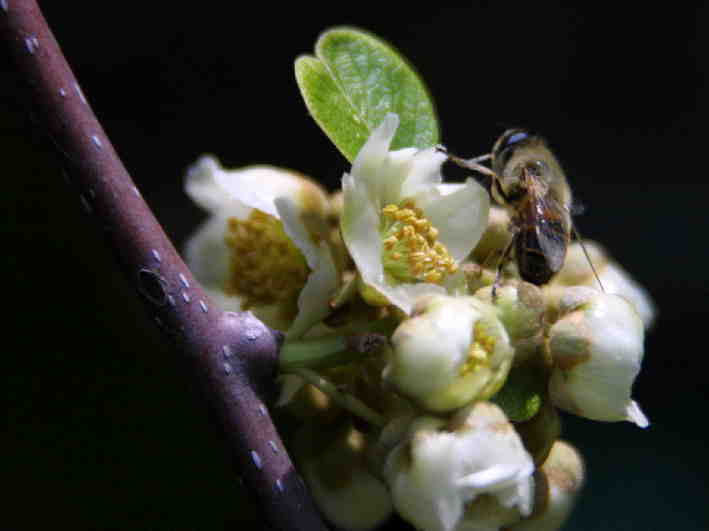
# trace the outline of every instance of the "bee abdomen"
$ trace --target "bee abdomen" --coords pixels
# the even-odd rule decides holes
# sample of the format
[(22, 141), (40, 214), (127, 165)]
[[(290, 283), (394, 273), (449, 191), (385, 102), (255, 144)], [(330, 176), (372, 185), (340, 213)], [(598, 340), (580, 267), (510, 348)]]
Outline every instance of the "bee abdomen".
[(536, 285), (542, 285), (547, 283), (555, 273), (550, 267), (544, 254), (538, 249), (530, 248), (529, 246), (522, 244), (520, 239), (517, 244), (516, 251), (517, 262), (519, 273), (521, 278), (526, 281)]
[[(554, 274), (560, 270), (564, 260), (567, 242), (560, 224), (552, 222), (542, 224), (542, 226), (531, 226), (523, 227), (516, 237), (515, 251), (519, 274), (523, 280), (538, 285), (546, 284)], [(543, 248), (540, 242), (539, 229), (545, 231), (542, 236), (548, 244)]]

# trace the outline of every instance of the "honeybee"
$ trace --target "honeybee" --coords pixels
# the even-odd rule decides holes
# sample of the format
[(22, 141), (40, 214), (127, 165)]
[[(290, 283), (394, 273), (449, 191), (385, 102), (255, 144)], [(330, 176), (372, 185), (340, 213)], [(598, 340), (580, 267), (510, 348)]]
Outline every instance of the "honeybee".
[[(463, 159), (447, 153), (449, 160), (465, 168), (473, 170), (487, 176), (488, 181), (483, 183), (495, 201), (507, 207), (511, 217), (510, 228), (513, 237), (501, 256), (493, 289), (493, 296), (499, 283), (502, 268), (510, 257), (510, 252), (514, 251), (520, 277), (524, 280), (536, 285), (544, 285), (563, 267), (572, 230), (580, 243), (600, 286), (598, 277), (571, 219), (572, 193), (560, 164), (543, 139), (523, 129), (509, 129), (498, 138), (490, 153), (471, 159)], [(480, 163), (490, 159), (490, 169)]]

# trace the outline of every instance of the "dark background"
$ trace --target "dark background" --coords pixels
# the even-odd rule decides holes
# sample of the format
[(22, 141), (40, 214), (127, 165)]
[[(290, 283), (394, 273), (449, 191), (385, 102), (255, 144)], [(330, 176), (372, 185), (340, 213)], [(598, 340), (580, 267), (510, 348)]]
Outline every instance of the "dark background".
[[(334, 188), (348, 165), (309, 117), (297, 89), (291, 64), (298, 54), (311, 52), (319, 31), (336, 24), (360, 25), (392, 43), (414, 64), (430, 88), (439, 113), (443, 140), (453, 152), (471, 156), (485, 151), (506, 126), (522, 124), (544, 133), (562, 160), (576, 194), (588, 211), (576, 220), (583, 235), (599, 240), (652, 293), (661, 314), (646, 340), (646, 361), (634, 393), (653, 424), (645, 431), (626, 423), (606, 424), (565, 417), (565, 434), (586, 456), (589, 480), (585, 494), (566, 528), (579, 530), (668, 529), (696, 530), (709, 528), (706, 414), (707, 199), (708, 187), (706, 155), (707, 9), (671, 6), (582, 10), (502, 3), (459, 9), (409, 7), (383, 12), (382, 6), (350, 5), (333, 11), (228, 2), (177, 3), (91, 2), (43, 2), (48, 18), (93, 107), (149, 204), (176, 243), (181, 244), (202, 217), (182, 192), (183, 169), (205, 151), (218, 155), (229, 166), (265, 161), (297, 169)], [(164, 344), (119, 273), (92, 220), (83, 214), (77, 195), (66, 186), (48, 144), (33, 127), (5, 55), (0, 55), (0, 131), (4, 310), (10, 321), (3, 331), (8, 418), (5, 521), (9, 529), (223, 529), (248, 517), (240, 488), (202, 405), (196, 400), (172, 351)]]

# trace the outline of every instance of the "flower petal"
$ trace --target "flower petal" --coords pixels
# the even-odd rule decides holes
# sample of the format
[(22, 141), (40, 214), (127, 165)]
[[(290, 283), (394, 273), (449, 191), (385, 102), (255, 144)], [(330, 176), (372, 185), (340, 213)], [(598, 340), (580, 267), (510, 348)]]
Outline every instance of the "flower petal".
[[(298, 313), (287, 334), (289, 339), (299, 337), (315, 324), (322, 320), (330, 312), (329, 301), (338, 286), (338, 274), (331, 251), (327, 243), (323, 239), (326, 235), (314, 235), (309, 232), (302, 218), (303, 211), (291, 198), (279, 197), (274, 202), (279, 216), (283, 223), (284, 230), (304, 255), (311, 271), (305, 285), (298, 296)], [(314, 240), (316, 237), (321, 241), (318, 245)]]
[(489, 196), (485, 190), (476, 182), (472, 179), (468, 179), (464, 184), (441, 184), (425, 193), (419, 193), (416, 197), (416, 204), (423, 209), (426, 216), (439, 231), (438, 239), (444, 244), (453, 258), (457, 261), (461, 261), (468, 256), (480, 239), (487, 225), (490, 205)]
[[(445, 154), (433, 148), (418, 151), (412, 159), (410, 165), (407, 176), (401, 187), (400, 194), (403, 197), (410, 197), (415, 195), (423, 188), (427, 188), (441, 183), (443, 179), (441, 173), (441, 167), (447, 158)], [(399, 152), (393, 152), (392, 156)]]
[(324, 242), (320, 242), (318, 262), (313, 269), (298, 297), (298, 313), (287, 334), (288, 339), (300, 337), (314, 325), (321, 321), (329, 314), (330, 310), (329, 302), (338, 286), (338, 274), (329, 246)]
[(274, 204), (276, 212), (275, 217), (282, 221), (284, 231), (303, 254), (310, 269), (313, 270), (317, 267), (320, 257), (319, 245), (314, 240), (320, 241), (325, 235), (314, 235), (309, 232), (302, 218), (303, 212), (299, 207), (294, 200), (289, 197), (280, 197), (274, 199)]
[(497, 529), (501, 527), (478, 527), (491, 515), (479, 513), (481, 500), (494, 499), (496, 509), (500, 505), (513, 511), (502, 511), (505, 522), (512, 522), (530, 514), (533, 500), (533, 479), (534, 465), (515, 430), (497, 406), (482, 401), (461, 410), (448, 422), (432, 417), (422, 417), (412, 423), (409, 436), (391, 451), (384, 468), (384, 475), (389, 485), (394, 505), (400, 515), (420, 529), (439, 531), (450, 531), (455, 528), (468, 529)]
[(352, 174), (345, 174), (342, 180), (343, 198), (343, 211), (341, 219), (341, 228), (345, 243), (352, 258), (357, 265), (358, 270), (365, 282), (370, 283), (382, 284), (384, 280), (383, 266), (381, 257), (382, 251), (382, 243), (378, 236), (379, 220), (379, 212), (377, 207), (369, 198), (366, 183), (354, 178)]
[(237, 200), (250, 207), (258, 209), (265, 213), (278, 218), (278, 214), (274, 202), (277, 197), (298, 197), (305, 180), (299, 174), (271, 166), (251, 166), (236, 170), (222, 170), (214, 174), (214, 180), (231, 199)]
[(402, 187), (407, 179), (412, 167), (412, 163), (418, 150), (414, 148), (406, 148), (390, 152), (383, 162), (379, 170), (380, 178), (378, 179), (380, 207), (390, 203), (398, 203), (402, 197)]
[(389, 113), (384, 118), (382, 122), (372, 133), (370, 137), (365, 143), (360, 150), (352, 165), (351, 174), (357, 175), (362, 181), (366, 188), (372, 192), (372, 197), (379, 196), (381, 180), (381, 168), (385, 163), (389, 154), (389, 148), (399, 124), (399, 119), (397, 114)]
[(223, 290), (226, 284), (229, 273), (229, 251), (225, 241), (225, 234), (227, 223), (227, 217), (223, 215), (215, 215), (200, 226), (194, 234), (187, 241), (184, 248), (184, 255), (186, 263), (199, 282), (205, 287), (216, 291)]
[(210, 155), (204, 155), (188, 168), (185, 180), (185, 191), (192, 200), (205, 210), (213, 212), (217, 212), (224, 209), (229, 210), (229, 215), (236, 217), (243, 218), (247, 216), (250, 209), (242, 203), (233, 201), (224, 191), (215, 178), (225, 171), (217, 159)]

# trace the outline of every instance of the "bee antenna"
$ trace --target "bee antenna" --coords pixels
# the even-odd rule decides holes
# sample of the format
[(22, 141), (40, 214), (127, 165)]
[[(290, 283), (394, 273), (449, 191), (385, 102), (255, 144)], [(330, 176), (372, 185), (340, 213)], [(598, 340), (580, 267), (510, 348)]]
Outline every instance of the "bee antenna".
[(592, 262), (579, 232), (576, 228), (574, 224), (571, 225), (575, 237), (578, 241), (584, 254), (597, 281), (602, 292), (605, 292), (605, 290), (602, 283)]

